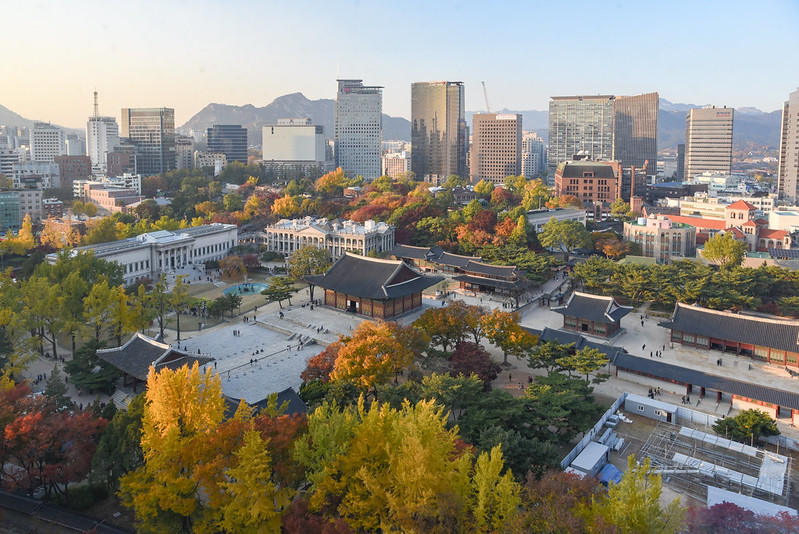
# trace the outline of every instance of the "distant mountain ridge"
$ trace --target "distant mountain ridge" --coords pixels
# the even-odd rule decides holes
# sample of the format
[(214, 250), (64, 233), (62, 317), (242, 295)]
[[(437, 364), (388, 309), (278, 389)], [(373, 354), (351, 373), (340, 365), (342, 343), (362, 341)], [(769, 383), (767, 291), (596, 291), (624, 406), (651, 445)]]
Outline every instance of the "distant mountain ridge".
[[(202, 131), (214, 124), (239, 124), (248, 129), (249, 143), (260, 144), (262, 136), (261, 128), (268, 124), (275, 124), (279, 118), (310, 118), (314, 124), (323, 125), (326, 137), (333, 138), (335, 118), (335, 101), (331, 99), (310, 100), (301, 93), (293, 93), (276, 98), (272, 103), (260, 108), (252, 105), (236, 106), (214, 103), (210, 104), (201, 110), (178, 129), (185, 132), (189, 130)], [(410, 121), (400, 117), (392, 117), (383, 113), (383, 140), (410, 140)]]

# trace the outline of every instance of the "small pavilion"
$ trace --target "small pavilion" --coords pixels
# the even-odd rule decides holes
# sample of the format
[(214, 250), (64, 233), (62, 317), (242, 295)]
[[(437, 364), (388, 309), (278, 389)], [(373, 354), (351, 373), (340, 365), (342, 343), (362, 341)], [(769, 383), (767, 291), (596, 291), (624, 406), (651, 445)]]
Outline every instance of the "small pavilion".
[(304, 280), (312, 286), (319, 286), (325, 290), (324, 302), (326, 306), (369, 317), (386, 320), (420, 308), (422, 304), (422, 291), (442, 281), (444, 277), (423, 275), (402, 261), (372, 258), (346, 253), (323, 274), (306, 276)]
[(97, 356), (119, 370), (123, 373), (123, 386), (132, 385), (134, 394), (138, 383), (146, 383), (151, 366), (157, 371), (166, 368), (175, 370), (185, 365), (191, 366), (196, 362), (201, 366), (213, 361), (213, 358), (206, 354), (192, 354), (172, 347), (168, 344), (146, 336), (137, 331), (126, 343), (119, 347), (97, 350)]
[(620, 306), (613, 297), (596, 295), (580, 292), (574, 292), (566, 305), (553, 308), (551, 310), (564, 316), (563, 329), (576, 331), (585, 334), (606, 338), (614, 336), (620, 329), (620, 322), (622, 318), (632, 311), (632, 307)]

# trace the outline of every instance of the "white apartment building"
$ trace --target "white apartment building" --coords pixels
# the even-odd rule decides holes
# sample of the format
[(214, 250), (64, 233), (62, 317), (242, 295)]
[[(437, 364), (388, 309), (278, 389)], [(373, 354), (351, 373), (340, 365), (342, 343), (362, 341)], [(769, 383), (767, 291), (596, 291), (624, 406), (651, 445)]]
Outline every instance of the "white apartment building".
[(546, 148), (543, 138), (539, 137), (537, 133), (531, 132), (523, 132), (522, 139), (522, 175), (528, 178), (533, 177), (545, 172), (547, 163)]
[(17, 148), (0, 148), (0, 173), (8, 177), (11, 177), (13, 173), (13, 165), (24, 161), (24, 151)]
[(778, 171), (778, 191), (781, 197), (794, 201), (799, 200), (799, 88), (790, 94), (789, 99), (784, 104), (782, 116), (782, 121), (779, 164)]
[(734, 109), (728, 108), (705, 107), (707, 108), (689, 110), (686, 120), (685, 165), (684, 175), (686, 180), (705, 172), (717, 172), (729, 174), (731, 167), (734, 116)]
[(335, 110), (335, 157), (336, 167), (341, 167), (348, 176), (360, 176), (369, 182), (381, 176), (382, 112), (382, 86), (364, 86), (361, 80), (338, 80), (338, 89)]
[(33, 161), (28, 161), (21, 163), (12, 164), (12, 175), (15, 188), (25, 187), (23, 183), (28, 178), (32, 178), (36, 177), (40, 178), (41, 188), (46, 189), (57, 188), (61, 187), (60, 168), (58, 164)]
[(406, 152), (402, 151), (401, 153), (390, 153), (382, 156), (382, 164), (383, 174), (392, 178), (409, 173), (411, 168), (411, 158), (407, 156)]
[(262, 128), (263, 161), (269, 162), (324, 163), (326, 159), (326, 152), (324, 130), (323, 126), (313, 125), (310, 118), (294, 118), (290, 119), (279, 119), (275, 125), (267, 125)]
[(213, 167), (215, 176), (221, 173), (221, 171), (227, 164), (227, 159), (224, 153), (218, 152), (198, 152), (200, 151), (194, 153), (194, 167), (197, 169), (201, 169), (207, 167)]
[(29, 140), (30, 152), (30, 159), (34, 162), (53, 163), (55, 156), (66, 155), (66, 137), (64, 131), (60, 128), (49, 123), (36, 122), (30, 132)]
[(73, 198), (86, 200), (85, 193), (87, 184), (92, 185), (101, 185), (107, 188), (122, 188), (134, 190), (136, 194), (141, 195), (141, 175), (125, 173), (124, 175), (114, 177), (102, 176), (92, 180), (73, 180)]
[[(157, 280), (162, 274), (209, 261), (223, 259), (238, 242), (238, 229), (236, 225), (214, 223), (175, 231), (162, 230), (143, 234), (132, 238), (102, 244), (73, 248), (73, 253), (92, 250), (97, 258), (116, 262), (124, 268), (123, 283), (127, 285), (148, 279)], [(46, 257), (49, 263), (54, 264), (57, 260), (57, 254), (51, 254)]]
[(29, 214), (33, 223), (41, 222), (43, 215), (43, 189), (18, 189), (17, 192), (19, 200), (19, 219), (21, 223), (25, 216)]
[(352, 221), (335, 219), (331, 221), (323, 218), (306, 217), (302, 219), (288, 220), (284, 219), (273, 225), (267, 226), (262, 233), (256, 234), (256, 240), (266, 245), (267, 250), (277, 252), (289, 256), (303, 246), (310, 245), (327, 250), (334, 261), (348, 251), (366, 255), (374, 250), (378, 253), (393, 250), (395, 242), (395, 226), (369, 220), (360, 225)]

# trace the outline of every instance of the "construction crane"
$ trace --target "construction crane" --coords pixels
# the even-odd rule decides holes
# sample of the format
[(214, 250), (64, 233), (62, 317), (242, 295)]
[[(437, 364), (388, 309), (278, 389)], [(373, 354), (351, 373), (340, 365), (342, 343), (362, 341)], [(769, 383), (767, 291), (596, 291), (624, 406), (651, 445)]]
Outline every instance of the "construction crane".
[(483, 80), (482, 85), (483, 91), (486, 105), (487, 113), (491, 113), (490, 105), (489, 104), (487, 91), (485, 82)]

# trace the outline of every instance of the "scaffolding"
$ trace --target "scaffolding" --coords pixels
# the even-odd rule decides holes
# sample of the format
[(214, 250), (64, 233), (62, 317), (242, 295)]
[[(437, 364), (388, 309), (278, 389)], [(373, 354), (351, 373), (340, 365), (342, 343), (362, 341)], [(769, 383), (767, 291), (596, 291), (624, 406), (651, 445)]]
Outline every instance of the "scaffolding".
[(699, 501), (707, 503), (707, 486), (713, 486), (777, 504), (789, 505), (792, 458), (728, 440), (702, 431), (659, 422), (641, 449), (639, 457), (649, 457), (653, 468), (661, 473), (663, 482)]

